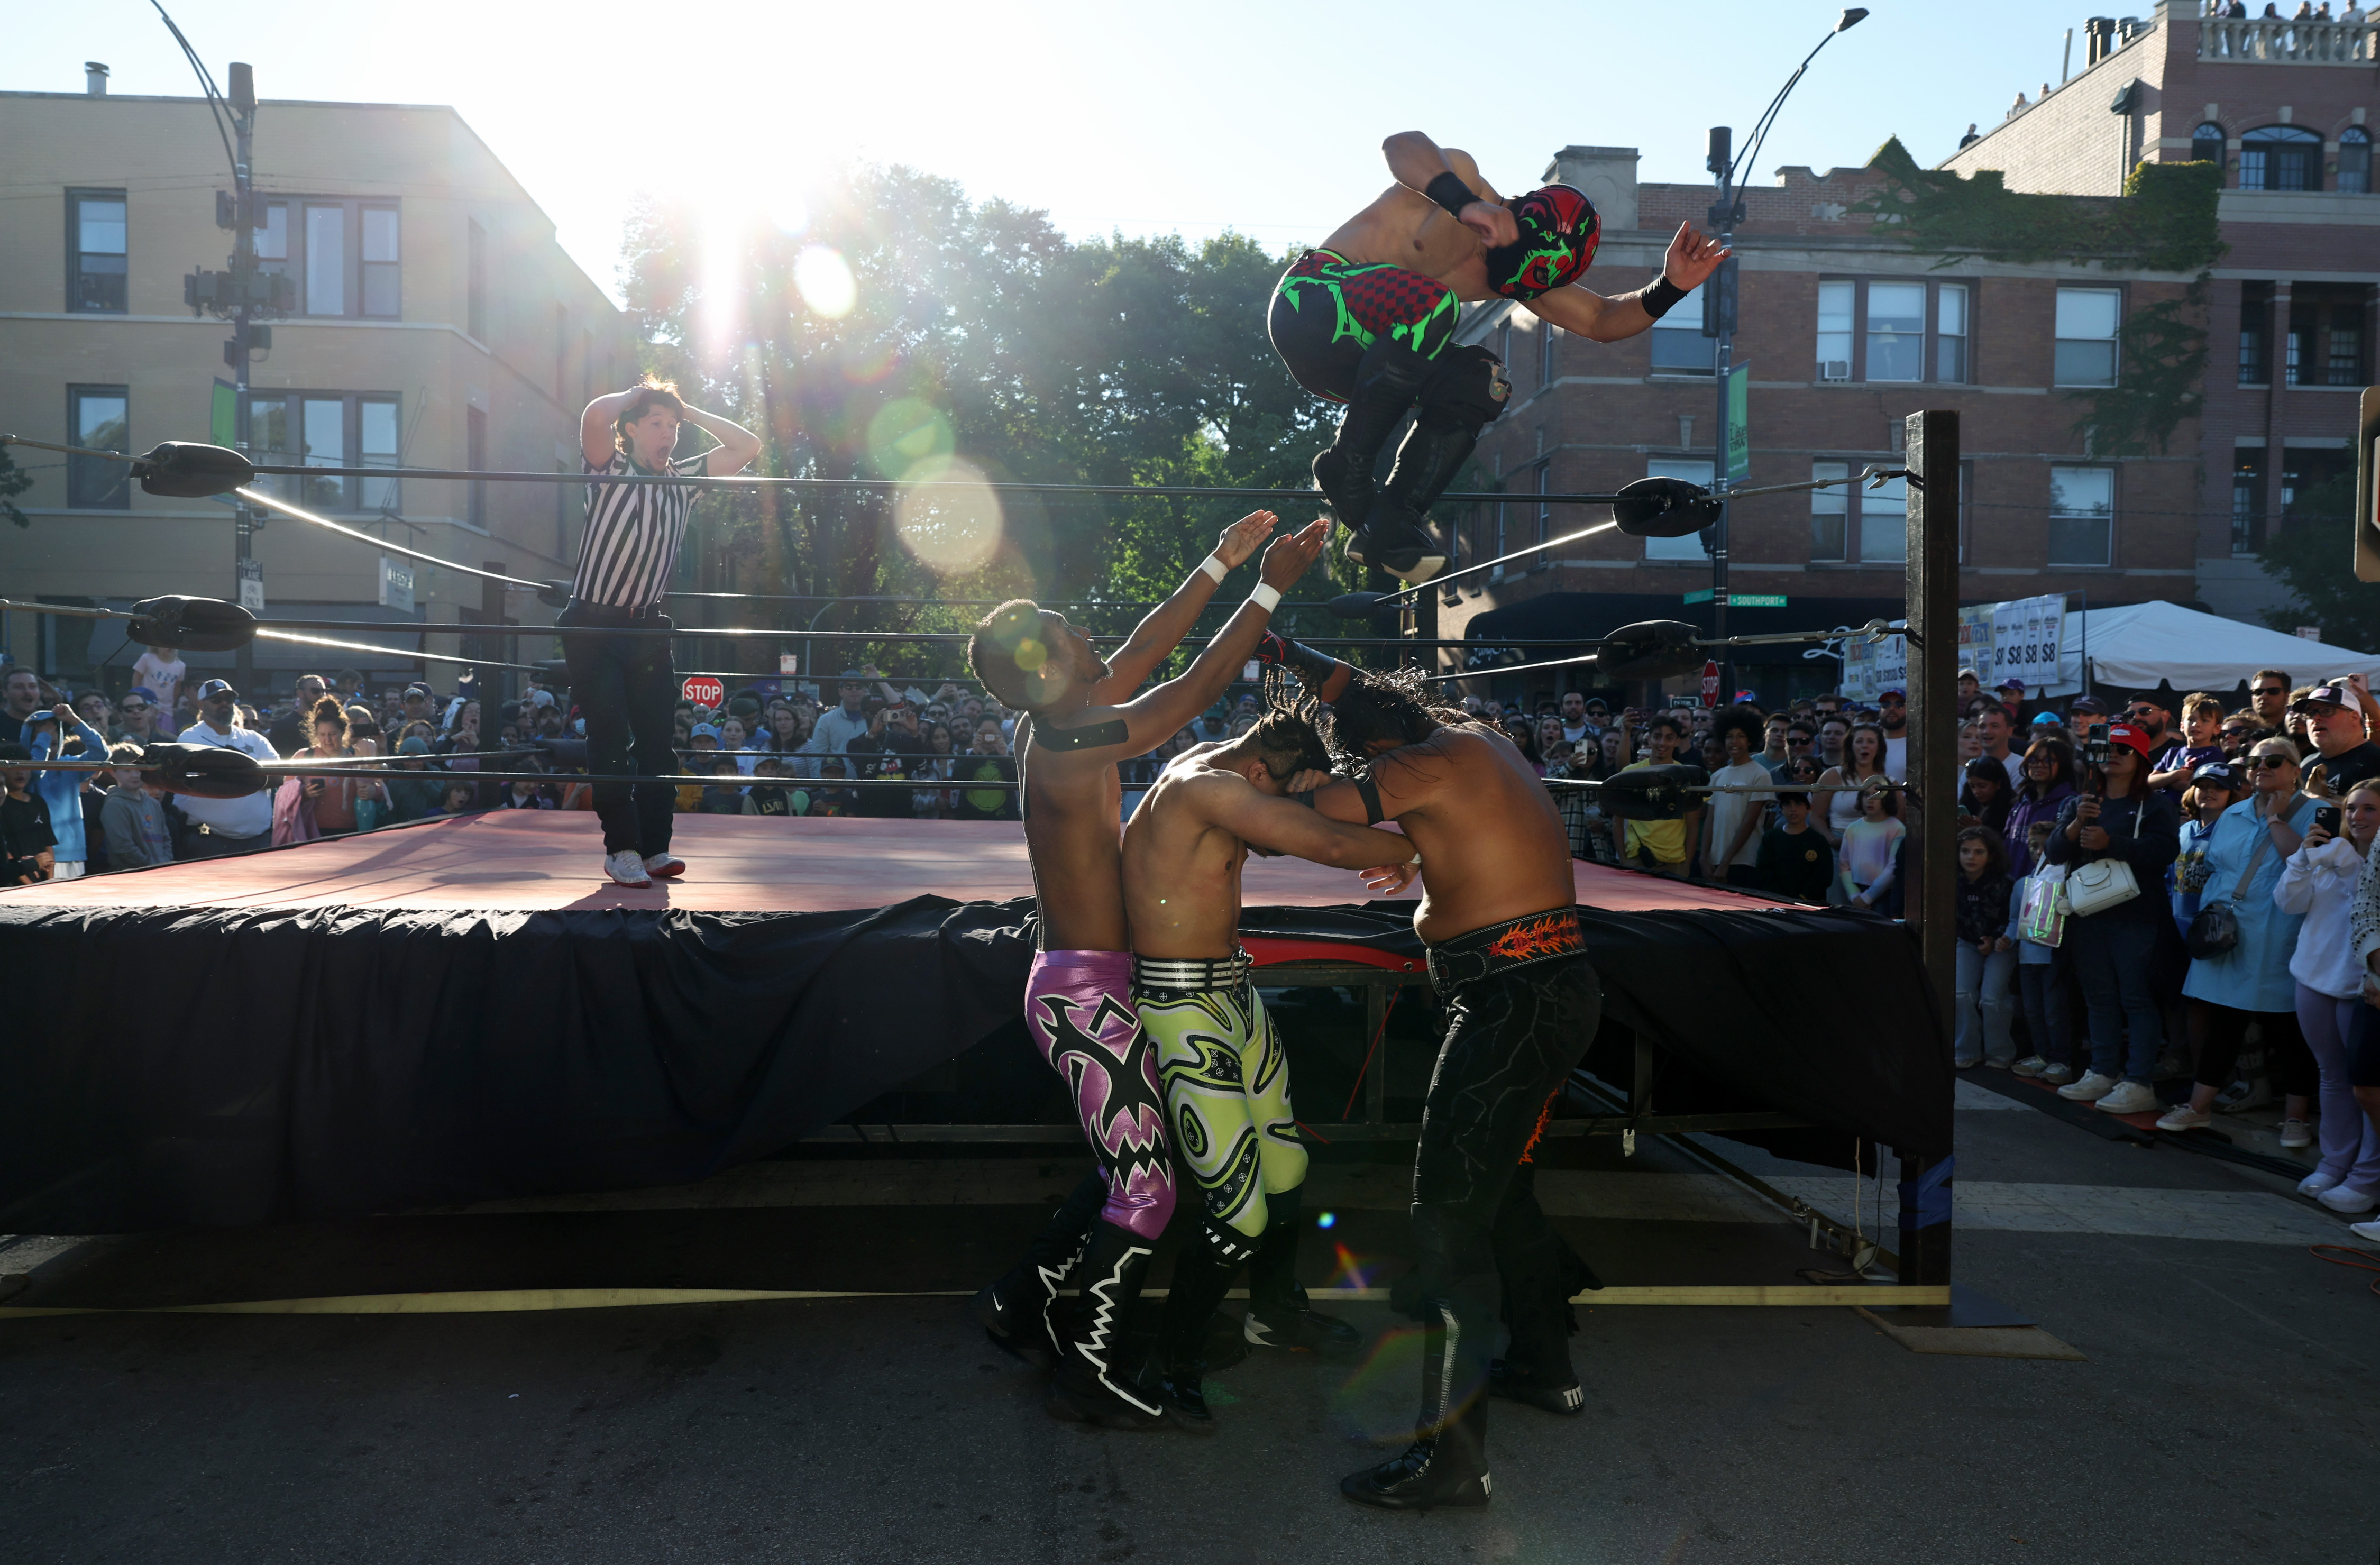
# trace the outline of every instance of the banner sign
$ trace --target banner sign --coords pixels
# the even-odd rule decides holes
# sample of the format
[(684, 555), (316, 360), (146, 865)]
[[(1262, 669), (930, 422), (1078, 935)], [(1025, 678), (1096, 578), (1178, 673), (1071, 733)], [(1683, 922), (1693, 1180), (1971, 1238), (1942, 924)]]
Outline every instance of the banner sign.
[(1907, 657), (1905, 637), (1896, 634), (1876, 643), (1860, 635), (1848, 637), (1843, 646), (1844, 668), (1840, 693), (1847, 699), (1872, 703), (1883, 689), (1907, 689)]
[(1731, 482), (1748, 478), (1750, 469), (1749, 457), (1748, 405), (1749, 360), (1730, 366), (1727, 392), (1729, 412), (1728, 431), (1727, 476)]
[(1973, 662), (1987, 689), (2003, 680), (2019, 679), (2032, 691), (2058, 684), (2066, 598), (2060, 593), (1991, 604), (1992, 616), (1990, 662)]

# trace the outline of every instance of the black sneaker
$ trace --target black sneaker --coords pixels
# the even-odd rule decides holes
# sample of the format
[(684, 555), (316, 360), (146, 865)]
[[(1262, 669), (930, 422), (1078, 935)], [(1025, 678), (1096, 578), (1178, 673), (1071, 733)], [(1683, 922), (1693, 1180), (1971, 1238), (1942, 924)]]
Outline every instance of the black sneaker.
[(1364, 1341), (1363, 1334), (1349, 1323), (1306, 1306), (1302, 1296), (1286, 1305), (1257, 1306), (1252, 1303), (1243, 1323), (1243, 1340), (1253, 1348), (1267, 1348), (1297, 1353), (1315, 1353), (1335, 1356), (1360, 1351)]
[(1046, 1305), (1037, 1299), (1013, 1299), (1004, 1295), (998, 1282), (982, 1289), (968, 1302), (967, 1312), (983, 1328), (988, 1339), (999, 1349), (1045, 1373), (1055, 1369), (1058, 1362), (1047, 1325)]
[(1467, 1460), (1452, 1429), (1444, 1438), (1416, 1439), (1402, 1456), (1342, 1480), (1342, 1495), (1359, 1503), (1390, 1510), (1426, 1510), (1440, 1507), (1472, 1508), (1488, 1506), (1492, 1497), (1492, 1478), (1482, 1461)]
[(1346, 558), (1362, 566), (1376, 567), (1410, 583), (1424, 583), (1444, 571), (1448, 560), (1443, 550), (1409, 514), (1385, 501), (1375, 504), (1365, 527), (1354, 530), (1345, 548)]
[(1576, 1416), (1584, 1413), (1584, 1391), (1574, 1378), (1564, 1386), (1548, 1386), (1512, 1370), (1501, 1358), (1491, 1362), (1488, 1384), (1491, 1393), (1557, 1415)]
[(1166, 1414), (1173, 1426), (1191, 1434), (1210, 1435), (1216, 1431), (1216, 1420), (1203, 1395), (1203, 1364), (1173, 1366), (1158, 1382), (1158, 1389), (1165, 1406)]

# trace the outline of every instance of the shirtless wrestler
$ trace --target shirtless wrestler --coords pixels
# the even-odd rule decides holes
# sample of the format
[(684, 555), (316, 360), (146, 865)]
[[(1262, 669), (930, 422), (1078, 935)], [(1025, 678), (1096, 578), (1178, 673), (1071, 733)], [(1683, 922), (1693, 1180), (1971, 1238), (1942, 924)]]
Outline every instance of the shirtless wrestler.
[(1176, 1152), (1203, 1198), (1201, 1221), (1178, 1252), (1158, 1345), (1160, 1383), (1172, 1419), (1196, 1431), (1213, 1427), (1201, 1387), (1208, 1325), (1242, 1262), (1249, 1264), (1249, 1307), (1245, 1328), (1252, 1343), (1294, 1347), (1356, 1347), (1361, 1338), (1351, 1327), (1309, 1309), (1293, 1276), (1307, 1158), (1293, 1119), (1286, 1054), (1251, 980), (1251, 962), (1238, 942), (1242, 869), (1249, 848), (1363, 870), (1377, 892), (1402, 890), (1418, 865), (1405, 838), (1334, 820), (1286, 796), (1292, 780), (1328, 762), (1318, 734), (1295, 710), (1275, 706), (1246, 734), (1226, 744), (1198, 745), (1169, 763), (1124, 831), (1123, 884), (1133, 939), (1134, 999), (1154, 1050)]
[[(1024, 1001), (1029, 1034), (1067, 1086), (1099, 1165), (1013, 1270), (973, 1298), (969, 1309), (996, 1342), (1057, 1373), (1050, 1410), (1060, 1416), (1128, 1425), (1160, 1419), (1163, 1405), (1111, 1363), (1116, 1331), (1174, 1206), (1174, 1186), (1156, 1067), (1132, 1005), (1130, 945), (1121, 876), (1121, 759), (1148, 753), (1218, 699), (1246, 662), (1281, 595), (1320, 555), (1331, 526), (1326, 518), (1272, 542), (1264, 554), (1258, 587), (1183, 675), (1134, 698), (1132, 693), (1178, 644), (1229, 570), (1253, 554), (1277, 521), (1262, 511), (1226, 529), (1213, 554), (1105, 661), (1064, 615), (1020, 599), (999, 606), (978, 623), (967, 647), (971, 667), (994, 698), (1022, 711), (1013, 746), (1021, 782), (1024, 823), (1038, 899), (1039, 944)], [(1078, 1269), (1084, 1305), (1078, 1316), (1050, 1309), (1059, 1289)]]
[[(1393, 1509), (1488, 1502), (1485, 1395), (1491, 1389), (1555, 1413), (1577, 1413), (1585, 1401), (1567, 1357), (1568, 1297), (1589, 1275), (1543, 1216), (1524, 1161), (1562, 1083), (1589, 1047), (1600, 1017), (1601, 988), (1582, 940), (1567, 832), (1534, 769), (1499, 730), (1442, 706), (1418, 673), (1355, 671), (1309, 649), (1269, 637), (1260, 655), (1285, 662), (1331, 702), (1321, 728), (1341, 777), (1313, 793), (1317, 812), (1348, 822), (1393, 819), (1422, 854), (1424, 895), (1415, 918), (1448, 1024), (1427, 1092), (1415, 1166), (1413, 1214), (1418, 1269), (1411, 1289), (1425, 1328), (1422, 1409), (1414, 1445), (1402, 1456), (1343, 1480), (1349, 1498)], [(1512, 1343), (1491, 1374), (1501, 1281)]]
[[(1446, 555), (1424, 525), (1428, 509), (1468, 458), (1483, 429), (1502, 412), (1511, 390), (1500, 361), (1483, 346), (1452, 344), (1461, 303), (1502, 297), (1524, 301), (1539, 319), (1600, 343), (1637, 335), (1706, 279), (1729, 252), (1682, 223), (1668, 249), (1661, 275), (1637, 292), (1608, 297), (1578, 285), (1600, 241), (1599, 219), (1588, 197), (1570, 185), (1552, 184), (1507, 200), (1487, 183), (1470, 156), (1410, 130), (1390, 137), (1382, 146), (1395, 185), (1289, 267), (1277, 286), (1269, 312), (1269, 337), (1301, 386), (1347, 407), (1334, 443), (1313, 459), (1313, 474), (1341, 522), (1352, 528), (1348, 557), (1418, 583), (1443, 570)], [(1375, 493), (1375, 466), (1390, 436), (1418, 403), (1418, 415), (1384, 488)]]

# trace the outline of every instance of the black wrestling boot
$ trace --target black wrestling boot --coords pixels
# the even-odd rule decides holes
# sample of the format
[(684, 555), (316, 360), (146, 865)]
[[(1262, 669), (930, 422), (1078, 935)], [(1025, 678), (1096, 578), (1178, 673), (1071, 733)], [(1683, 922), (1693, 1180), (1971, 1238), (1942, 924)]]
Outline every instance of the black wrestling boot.
[(1104, 1177), (1097, 1169), (1084, 1177), (1029, 1246), (1023, 1259), (1003, 1277), (978, 1292), (968, 1303), (968, 1311), (995, 1346), (1046, 1373), (1056, 1368), (1062, 1345), (1049, 1316), (1051, 1304), (1086, 1249), (1093, 1222), (1108, 1194)]
[(1294, 1273), (1298, 1244), (1302, 1231), (1302, 1187), (1267, 1196), (1269, 1219), (1257, 1254), (1249, 1264), (1249, 1305), (1243, 1327), (1246, 1342), (1255, 1347), (1342, 1355), (1361, 1349), (1362, 1333), (1342, 1319), (1312, 1309), (1306, 1293), (1296, 1282)]
[(1358, 550), (1375, 497), (1375, 473), (1379, 455), (1415, 402), (1430, 365), (1404, 345), (1383, 336), (1367, 348), (1357, 367), (1353, 391), (1332, 445), (1313, 458), (1313, 473), (1339, 521), (1351, 530), (1350, 555), (1362, 562)]
[(1062, 1351), (1047, 1407), (1054, 1418), (1125, 1430), (1152, 1430), (1167, 1424), (1164, 1401), (1145, 1380), (1139, 1365), (1124, 1362), (1119, 1333), (1137, 1294), (1153, 1250), (1123, 1229), (1103, 1221), (1096, 1223), (1080, 1264), (1081, 1317), (1066, 1324), (1059, 1332)]
[(1185, 1431), (1212, 1433), (1216, 1423), (1203, 1395), (1203, 1378), (1208, 1361), (1207, 1346), (1215, 1316), (1239, 1265), (1218, 1256), (1203, 1231), (1188, 1236), (1177, 1254), (1158, 1341), (1160, 1386), (1169, 1413)]
[(1425, 1510), (1439, 1507), (1480, 1507), (1488, 1504), (1493, 1486), (1486, 1458), (1487, 1411), (1485, 1395), (1475, 1393), (1464, 1399), (1458, 1388), (1460, 1362), (1472, 1357), (1462, 1335), (1486, 1326), (1485, 1319), (1467, 1325), (1441, 1300), (1441, 1324), (1425, 1327), (1424, 1400), (1414, 1443), (1399, 1457), (1342, 1479), (1342, 1493), (1351, 1500), (1386, 1510)]
[(1489, 1365), (1488, 1385), (1492, 1393), (1560, 1416), (1583, 1414), (1585, 1397), (1569, 1355), (1568, 1338), (1578, 1329), (1571, 1301), (1582, 1291), (1602, 1286), (1593, 1271), (1546, 1219), (1533, 1195), (1533, 1168), (1524, 1164), (1515, 1174), (1490, 1237), (1502, 1286), (1503, 1318), (1511, 1333), (1505, 1355)]
[(1415, 584), (1428, 579), (1445, 569), (1446, 555), (1426, 526), (1427, 514), (1475, 451), (1482, 426), (1467, 417), (1426, 406), (1402, 443), (1387, 486), (1367, 515), (1366, 534), (1379, 568)]

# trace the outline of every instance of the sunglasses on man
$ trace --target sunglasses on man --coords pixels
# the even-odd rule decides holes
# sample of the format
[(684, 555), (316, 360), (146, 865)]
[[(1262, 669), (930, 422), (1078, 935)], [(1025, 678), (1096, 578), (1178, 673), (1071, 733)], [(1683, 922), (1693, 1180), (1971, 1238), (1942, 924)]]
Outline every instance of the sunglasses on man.
[(2259, 686), (2252, 689), (2252, 695), (2258, 697), (2277, 696), (2285, 695), (2287, 691), (2287, 686)]
[(2296, 768), (2300, 764), (2295, 758), (2275, 755), (2251, 757), (2243, 763), (2251, 769), (2264, 769)]

